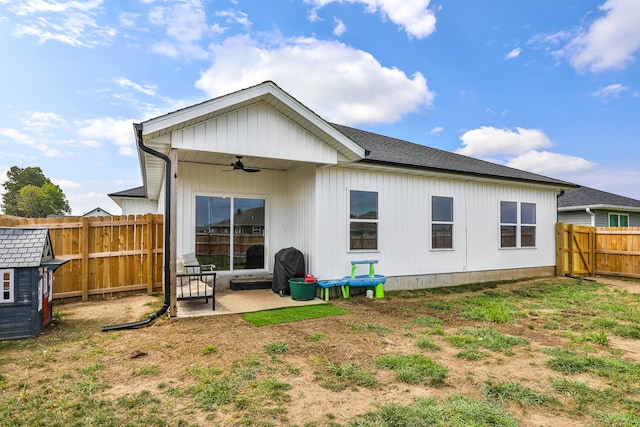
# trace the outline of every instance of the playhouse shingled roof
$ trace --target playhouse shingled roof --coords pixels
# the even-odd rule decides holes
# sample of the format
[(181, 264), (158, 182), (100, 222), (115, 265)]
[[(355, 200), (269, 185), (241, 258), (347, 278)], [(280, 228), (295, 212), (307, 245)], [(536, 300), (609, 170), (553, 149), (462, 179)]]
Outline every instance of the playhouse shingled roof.
[(49, 238), (48, 229), (42, 228), (0, 227), (0, 268), (24, 268), (44, 266), (55, 267), (64, 264), (66, 260), (55, 259), (49, 243)]

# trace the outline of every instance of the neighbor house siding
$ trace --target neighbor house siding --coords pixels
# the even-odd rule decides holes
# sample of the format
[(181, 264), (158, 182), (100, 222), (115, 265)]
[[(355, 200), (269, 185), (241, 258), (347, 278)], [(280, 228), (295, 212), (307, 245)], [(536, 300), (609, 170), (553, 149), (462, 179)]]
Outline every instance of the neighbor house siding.
[(259, 103), (172, 133), (171, 142), (172, 148), (239, 155), (250, 153), (252, 156), (331, 164), (337, 164), (337, 152), (294, 122), (264, 103)]
[(560, 222), (584, 226), (592, 226), (591, 221), (591, 215), (587, 214), (585, 210), (579, 211), (568, 211), (558, 212), (558, 222)]
[[(379, 259), (376, 270), (388, 276), (414, 276), (433, 274), (554, 266), (555, 254), (547, 248), (554, 247), (556, 214), (555, 189), (543, 189), (467, 181), (331, 167), (318, 170), (317, 191), (319, 208), (331, 210), (332, 215), (318, 215), (318, 255), (311, 267), (324, 277), (340, 277), (348, 273), (351, 259)], [(378, 250), (366, 252), (349, 252), (348, 229), (349, 190), (378, 191), (379, 213)], [(535, 203), (537, 215), (536, 228), (536, 248), (499, 249), (499, 201), (510, 201)], [(433, 195), (452, 197), (454, 204), (454, 250), (430, 250), (430, 200)]]
[[(595, 215), (595, 226), (600, 227), (609, 227), (609, 213), (624, 214), (628, 215), (629, 219), (629, 227), (640, 227), (640, 213), (632, 212), (625, 212), (624, 209), (616, 210), (612, 210), (592, 209)], [(558, 222), (577, 225), (591, 226), (591, 217), (587, 214), (585, 210), (580, 210), (578, 211), (564, 211), (558, 213)]]

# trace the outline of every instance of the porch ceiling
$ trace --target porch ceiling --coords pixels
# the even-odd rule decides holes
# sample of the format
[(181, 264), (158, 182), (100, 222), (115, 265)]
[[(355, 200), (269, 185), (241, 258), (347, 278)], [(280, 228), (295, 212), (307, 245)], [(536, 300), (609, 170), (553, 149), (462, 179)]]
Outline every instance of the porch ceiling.
[[(207, 152), (187, 150), (179, 150), (178, 160), (182, 162), (223, 166), (227, 166), (230, 171), (232, 169), (231, 164), (237, 161), (237, 157), (232, 154)], [(270, 170), (285, 171), (290, 169), (295, 166), (301, 163), (297, 161), (251, 156), (242, 156), (242, 161), (247, 168), (252, 168), (264, 170)]]

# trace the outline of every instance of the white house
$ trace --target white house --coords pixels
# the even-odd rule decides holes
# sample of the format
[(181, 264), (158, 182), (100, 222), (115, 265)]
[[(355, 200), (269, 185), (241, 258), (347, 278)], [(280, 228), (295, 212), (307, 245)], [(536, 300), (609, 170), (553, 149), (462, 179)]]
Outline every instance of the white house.
[[(295, 247), (304, 253), (308, 272), (322, 279), (337, 279), (349, 274), (351, 260), (377, 259), (376, 273), (388, 276), (385, 286), (388, 290), (412, 289), (554, 274), (557, 194), (575, 184), (340, 125), (327, 122), (275, 84), (270, 81), (158, 117), (135, 125), (144, 187), (110, 195), (123, 209), (123, 214), (147, 213), (151, 202), (155, 212), (169, 212), (176, 254), (195, 251), (202, 262), (215, 262), (220, 280), (246, 276), (267, 276), (273, 271), (274, 255), (282, 248)], [(247, 251), (260, 247), (261, 262), (248, 261)]]

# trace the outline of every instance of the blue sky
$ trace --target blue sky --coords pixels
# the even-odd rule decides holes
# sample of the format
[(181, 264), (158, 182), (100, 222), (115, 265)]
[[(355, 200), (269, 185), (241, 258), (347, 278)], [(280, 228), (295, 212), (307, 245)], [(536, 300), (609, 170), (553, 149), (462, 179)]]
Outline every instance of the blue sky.
[(120, 210), (106, 195), (142, 184), (132, 124), (270, 79), (327, 120), (495, 162), (619, 194), (640, 200), (640, 0), (435, 1), (423, 0), (139, 0), (0, 0), (0, 111), (0, 182), (11, 166), (37, 166), (68, 195), (73, 214), (80, 215), (98, 206), (117, 215)]

